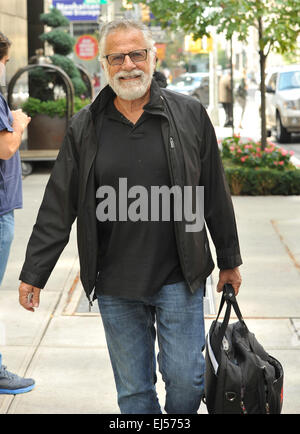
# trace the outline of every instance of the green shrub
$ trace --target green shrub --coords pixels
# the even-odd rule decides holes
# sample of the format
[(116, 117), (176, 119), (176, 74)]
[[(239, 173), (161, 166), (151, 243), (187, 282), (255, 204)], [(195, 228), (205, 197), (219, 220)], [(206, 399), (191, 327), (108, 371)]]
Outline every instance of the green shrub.
[(57, 54), (53, 54), (55, 55), (50, 56), (51, 61), (57, 66), (64, 70), (66, 73), (70, 78), (75, 77), (77, 73), (78, 73), (80, 77), (80, 74), (73, 61), (67, 57)]
[(50, 27), (56, 28), (57, 27), (68, 27), (69, 25), (69, 20), (65, 17), (62, 14), (58, 9), (54, 8), (52, 8), (51, 13), (44, 13), (40, 14), (40, 18), (42, 22), (46, 25)]
[[(75, 39), (69, 35), (65, 27), (69, 27), (69, 20), (65, 18), (59, 10), (53, 7), (48, 13), (41, 14), (40, 17), (41, 21), (46, 25), (54, 28), (54, 29), (39, 36), (42, 41), (46, 41), (53, 47), (54, 55), (50, 56), (50, 58), (53, 64), (63, 69), (70, 78), (73, 84), (75, 93), (79, 97), (87, 91), (87, 87), (82, 79), (79, 71), (72, 60), (67, 57), (73, 50)], [(46, 99), (54, 99), (49, 97), (45, 98), (36, 90), (32, 96), (45, 100)], [(35, 89), (40, 89), (43, 93), (44, 87), (42, 80), (39, 86), (35, 85)]]
[(231, 194), (236, 195), (300, 195), (300, 171), (294, 168), (292, 169), (283, 171), (275, 169), (261, 168), (246, 168), (235, 165), (227, 164), (228, 160), (224, 159), (223, 162), (226, 178), (228, 182)]
[(230, 190), (233, 195), (300, 195), (300, 170), (295, 167), (289, 160), (294, 151), (289, 152), (269, 142), (266, 148), (262, 151), (260, 143), (249, 139), (244, 144), (239, 136), (226, 137), (222, 142), (221, 156)]
[[(57, 100), (42, 101), (36, 98), (29, 97), (27, 101), (22, 105), (22, 109), (28, 116), (33, 117), (39, 114), (44, 114), (53, 117), (57, 116), (63, 118), (66, 114), (66, 98), (62, 98)], [(74, 111), (75, 113), (91, 102), (88, 98), (83, 100), (78, 97), (75, 97), (74, 104)]]
[(74, 88), (75, 95), (79, 96), (85, 93), (87, 89), (85, 84), (82, 79), (79, 71), (75, 65), (74, 64), (72, 60), (64, 56), (58, 54), (54, 54), (56, 55), (50, 56), (50, 58), (53, 63), (54, 64), (62, 69), (68, 74), (72, 81)]
[(40, 39), (44, 42), (46, 41), (51, 45), (54, 47), (56, 55), (57, 54), (63, 55), (67, 55), (72, 51), (75, 41), (69, 34), (63, 31), (58, 29), (55, 29), (47, 33), (40, 35)]

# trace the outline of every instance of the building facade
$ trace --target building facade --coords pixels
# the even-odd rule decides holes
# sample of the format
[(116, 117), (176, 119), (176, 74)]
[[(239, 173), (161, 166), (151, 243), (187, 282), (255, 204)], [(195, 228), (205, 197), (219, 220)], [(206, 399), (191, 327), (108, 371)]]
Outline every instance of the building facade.
[(27, 1), (13, 0), (0, 0), (0, 31), (4, 34), (11, 40), (12, 44), (10, 52), (11, 56), (10, 62), (8, 62), (6, 70), (7, 82), (11, 78), (18, 69), (24, 66), (28, 63), (28, 38), (27, 34), (28, 30), (27, 15)]

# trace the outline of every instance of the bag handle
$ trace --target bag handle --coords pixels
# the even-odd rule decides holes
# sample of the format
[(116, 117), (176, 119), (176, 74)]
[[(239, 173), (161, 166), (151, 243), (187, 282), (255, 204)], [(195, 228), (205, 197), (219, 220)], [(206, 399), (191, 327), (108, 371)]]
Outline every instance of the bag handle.
[(239, 321), (244, 322), (236, 299), (235, 292), (231, 284), (225, 284), (223, 288), (222, 298), (221, 300), (219, 309), (218, 314), (216, 320), (217, 321), (224, 305), (225, 301), (227, 302), (227, 305), (229, 305), (233, 307), (236, 314), (239, 320)]
[(244, 321), (241, 313), (236, 299), (234, 290), (231, 284), (225, 284), (223, 288), (222, 298), (220, 304), (219, 310), (216, 319), (214, 323), (214, 327), (215, 327), (226, 300), (227, 306), (225, 315), (218, 334), (218, 342), (217, 346), (219, 349), (221, 344), (227, 328), (229, 322), (231, 311), (232, 306), (237, 316), (239, 321), (247, 328), (247, 327)]

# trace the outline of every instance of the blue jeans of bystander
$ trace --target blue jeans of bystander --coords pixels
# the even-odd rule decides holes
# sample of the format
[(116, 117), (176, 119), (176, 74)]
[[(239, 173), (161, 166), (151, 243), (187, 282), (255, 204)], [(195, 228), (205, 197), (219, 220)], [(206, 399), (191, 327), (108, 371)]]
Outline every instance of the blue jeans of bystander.
[(11, 244), (13, 240), (14, 234), (14, 211), (12, 211), (0, 216), (0, 287), (2, 282), (6, 268), (10, 250)]

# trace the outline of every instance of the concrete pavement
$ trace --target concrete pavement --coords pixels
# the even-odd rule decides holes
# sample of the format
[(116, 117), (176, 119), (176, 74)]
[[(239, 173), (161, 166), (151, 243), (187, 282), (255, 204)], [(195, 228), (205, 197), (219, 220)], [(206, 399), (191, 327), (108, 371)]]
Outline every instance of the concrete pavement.
[[(49, 170), (37, 170), (23, 182), (24, 200), (24, 209), (15, 211), (16, 231), (6, 275), (0, 293), (0, 351), (3, 356), (3, 363), (13, 372), (32, 377), (36, 380), (36, 388), (27, 394), (14, 396), (0, 395), (0, 414), (92, 413), (111, 414), (119, 413), (111, 367), (100, 317), (96, 307), (89, 314), (87, 302), (82, 295), (82, 288), (78, 278), (79, 269), (76, 242), (76, 228), (72, 230), (70, 240), (41, 295), (40, 307), (33, 313), (25, 311), (18, 303), (18, 277), (23, 262), (26, 247), (49, 174)], [(241, 267), (243, 282), (238, 299), (242, 313), (248, 326), (268, 352), (280, 360), (285, 370), (284, 399), (283, 413), (300, 413), (300, 305), (299, 300), (300, 278), (300, 196), (269, 196), (265, 197), (233, 197), (244, 263)], [(215, 305), (219, 305), (220, 295), (215, 292), (218, 274), (217, 269), (212, 274)], [(164, 404), (164, 385), (158, 372), (158, 392), (162, 408)], [(205, 323), (207, 331), (214, 316), (206, 313)], [(206, 413), (205, 405), (201, 404), (200, 413)]]

